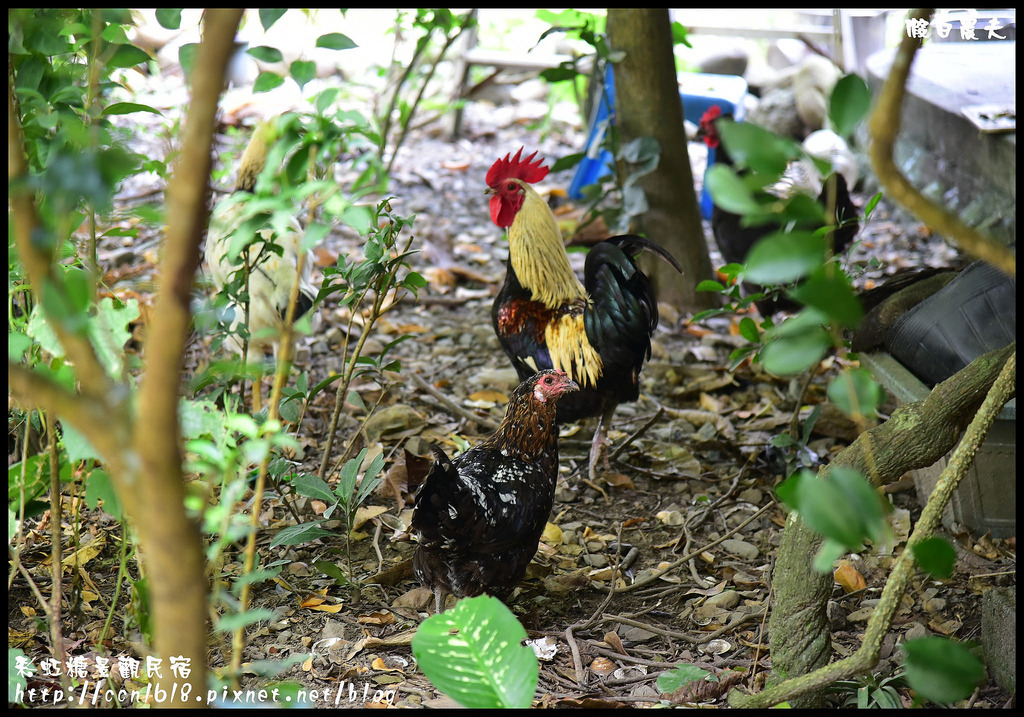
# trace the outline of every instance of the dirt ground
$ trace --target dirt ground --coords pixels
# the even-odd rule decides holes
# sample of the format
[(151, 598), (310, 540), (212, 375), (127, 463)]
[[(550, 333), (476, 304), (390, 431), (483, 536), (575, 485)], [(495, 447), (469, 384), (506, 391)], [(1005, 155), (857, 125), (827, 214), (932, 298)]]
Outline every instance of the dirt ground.
[[(672, 307), (664, 307), (652, 357), (644, 370), (641, 400), (617, 411), (612, 436), (618, 453), (612, 473), (594, 485), (580, 478), (594, 421), (562, 430), (562, 479), (547, 533), (529, 574), (508, 603), (533, 638), (544, 638), (552, 649), (542, 659), (534, 707), (647, 707), (693, 701), (723, 707), (727, 688), (759, 689), (770, 667), (766, 611), (770, 604), (771, 572), (786, 513), (772, 498), (790, 457), (771, 449), (770, 437), (789, 430), (803, 383), (771, 376), (747, 364), (730, 373), (727, 355), (742, 342), (725, 318), (696, 326)], [(388, 456), (390, 493), (370, 496), (368, 518), (353, 534), (352, 569), (361, 589), (340, 586), (315, 566), (318, 561), (346, 565), (343, 534), (292, 547), (270, 547), (275, 534), (295, 522), (281, 495), (272, 492), (262, 505), (259, 553), (263, 564), (282, 563), (280, 577), (255, 585), (252, 606), (274, 612), (248, 634), (246, 690), (285, 679), (319, 691), (312, 707), (451, 707), (417, 668), (407, 643), (433, 602), (410, 574), (412, 543), (407, 530), (412, 498), (401, 469), (416, 470), (402, 456), (424, 454), (429, 441), (455, 452), (454, 435), (472, 444), (490, 432), (483, 420), (498, 421), (515, 378), (489, 324), (490, 304), (504, 274), (505, 240), (489, 220), (482, 177), (493, 160), (524, 145), (552, 159), (581, 149), (581, 129), (562, 125), (546, 133), (495, 109), (478, 107), (468, 112), (464, 137), (450, 141), (435, 124), (416, 130), (397, 160), (390, 189), (398, 215), (415, 214), (413, 267), (431, 282), (416, 299), (406, 298), (380, 323), (371, 339), (382, 344), (406, 333), (413, 337), (395, 349), (403, 370), (354, 445), (381, 445)], [(900, 641), (930, 633), (979, 642), (983, 590), (1014, 583), (1015, 543), (959, 532), (947, 535), (958, 548), (956, 574), (948, 581), (916, 578), (885, 641), (874, 684), (898, 671)], [(81, 510), (80, 524), (65, 523), (65, 531), (107, 540), (81, 586), (97, 596), (90, 602), (70, 593), (63, 633), (76, 654), (95, 654), (95, 637), (112, 607), (115, 612), (109, 654), (136, 652), (137, 628), (122, 622), (132, 596), (123, 589), (113, 604), (119, 557), (117, 524), (100, 512)], [(919, 225), (883, 204), (861, 236), (854, 262), (877, 255), (887, 267), (955, 262), (955, 252)], [(828, 605), (836, 658), (859, 648), (864, 625), (893, 561), (892, 553), (867, 551), (846, 557), (867, 587), (849, 595), (836, 583)], [(298, 368), (310, 373), (311, 384), (339, 370), (340, 309), (327, 303), (319, 332), (302, 340)], [(31, 611), (35, 601), (20, 575), (9, 581), (9, 631), (25, 636), (22, 649), (37, 660), (45, 656), (46, 637)], [(316, 472), (325, 442), (334, 391), (319, 394), (302, 425), (296, 470)], [(855, 436), (847, 422), (826, 408), (805, 454), (808, 463), (826, 462)], [(724, 678), (700, 693), (664, 695), (656, 688), (657, 675), (681, 663), (695, 664)], [(897, 535), (903, 541), (920, 511), (912, 480), (890, 487)], [(124, 285), (146, 294), (156, 236), (125, 257)], [(824, 387), (841, 363), (828, 360), (805, 395), (801, 417), (824, 400)], [(972, 707), (1003, 707), (1012, 697), (988, 679), (969, 701)], [(323, 257), (360, 252), (360, 238), (342, 229), (329, 235)], [(49, 547), (48, 515), (31, 526), (39, 576)], [(353, 438), (363, 415), (354, 408), (339, 430), (335, 450)], [(273, 679), (257, 674), (257, 661), (283, 661), (305, 655)], [(224, 668), (230, 641), (215, 635), (211, 644), (211, 667)], [(210, 356), (197, 333), (187, 360), (194, 371)], [(290, 497), (304, 519), (313, 519), (322, 505)], [(546, 179), (547, 187), (566, 187), (572, 175), (564, 173)], [(236, 575), (241, 558), (230, 552), (222, 572)], [(829, 697), (837, 708), (855, 695), (850, 687)], [(366, 400), (377, 398), (373, 384), (355, 384)], [(651, 581), (652, 570), (671, 564), (673, 569)], [(912, 704), (909, 690), (896, 684), (905, 706)], [(695, 166), (703, 148), (694, 142)]]

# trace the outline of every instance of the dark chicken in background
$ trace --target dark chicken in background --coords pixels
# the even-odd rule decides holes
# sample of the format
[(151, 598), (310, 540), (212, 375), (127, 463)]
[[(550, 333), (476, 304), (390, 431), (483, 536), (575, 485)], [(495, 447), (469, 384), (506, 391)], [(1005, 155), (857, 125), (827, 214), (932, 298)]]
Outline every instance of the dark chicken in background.
[[(832, 234), (833, 253), (839, 255), (850, 245), (859, 230), (858, 217), (858, 209), (851, 199), (846, 175), (856, 167), (856, 159), (850, 160), (832, 144), (828, 144), (824, 153), (811, 150), (812, 154), (829, 154), (818, 158), (829, 159), (836, 171), (823, 180), (812, 163), (800, 161), (792, 164), (780, 184), (789, 184), (789, 191), (801, 191), (816, 197), (826, 210), (834, 200), (834, 230)], [(752, 246), (762, 238), (779, 230), (775, 224), (743, 226), (740, 215), (727, 211), (715, 203), (712, 211), (711, 222), (713, 235), (725, 262), (743, 264)], [(731, 167), (741, 177), (750, 171), (736, 166), (720, 139), (718, 122), (732, 120), (731, 115), (723, 115), (718, 105), (713, 105), (702, 117), (698, 133), (709, 149), (715, 149), (715, 162)], [(784, 309), (797, 308), (782, 298), (774, 301), (765, 299), (756, 303), (763, 317)], [(837, 135), (834, 140), (843, 143)], [(813, 133), (820, 137), (823, 132)]]
[(559, 403), (557, 418), (559, 423), (599, 416), (589, 456), (589, 478), (595, 478), (597, 464), (605, 458), (605, 431), (618, 404), (638, 399), (640, 370), (651, 352), (651, 337), (659, 322), (656, 294), (647, 276), (638, 268), (635, 258), (643, 249), (655, 253), (681, 272), (678, 262), (655, 242), (636, 235), (619, 235), (594, 245), (586, 257), (582, 284), (573, 271), (554, 214), (531, 184), (542, 180), (550, 171), (534, 153), (522, 159), (522, 147), (513, 158), (510, 154), (496, 161), (486, 174), (492, 222), (508, 230), (509, 252), (505, 279), (492, 306), (492, 321), (500, 342), (522, 381), (540, 369), (561, 369), (579, 384), (580, 391)]
[(561, 371), (545, 370), (522, 382), (513, 392), (497, 432), (451, 461), (438, 446), (432, 446), (436, 460), (416, 495), (411, 529), (419, 544), (413, 556), (414, 572), (423, 585), (434, 592), (436, 611), (440, 612), (447, 592), (459, 597), (471, 597), (485, 593), (504, 600), (522, 579), (537, 548), (552, 507), (558, 471), (558, 432), (555, 409), (567, 392), (576, 392), (579, 386)]

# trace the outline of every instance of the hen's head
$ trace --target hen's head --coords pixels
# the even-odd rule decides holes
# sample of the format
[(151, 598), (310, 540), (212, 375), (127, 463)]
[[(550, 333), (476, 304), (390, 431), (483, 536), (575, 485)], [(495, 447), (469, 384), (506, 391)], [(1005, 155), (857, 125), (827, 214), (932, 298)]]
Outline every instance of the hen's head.
[(492, 220), (497, 226), (505, 228), (510, 226), (522, 205), (523, 197), (522, 183), (535, 183), (544, 178), (550, 171), (548, 167), (542, 166), (543, 158), (533, 161), (537, 151), (521, 159), (522, 146), (513, 157), (509, 154), (495, 162), (486, 174), (487, 192), (493, 195), (490, 200), (490, 211)]
[(555, 368), (538, 372), (524, 383), (532, 390), (533, 400), (539, 403), (551, 403), (564, 393), (579, 390), (579, 385), (564, 372)]
[(703, 139), (706, 145), (710, 148), (717, 148), (720, 144), (720, 140), (718, 132), (714, 121), (723, 116), (722, 111), (720, 106), (716, 104), (711, 106), (704, 114), (700, 120), (699, 129), (697, 136)]

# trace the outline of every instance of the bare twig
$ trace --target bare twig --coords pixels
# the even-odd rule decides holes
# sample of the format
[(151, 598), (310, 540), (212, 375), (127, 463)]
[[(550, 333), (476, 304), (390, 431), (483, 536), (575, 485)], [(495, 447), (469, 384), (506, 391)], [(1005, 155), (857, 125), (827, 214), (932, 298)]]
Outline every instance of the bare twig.
[(659, 406), (657, 412), (646, 422), (642, 426), (629, 436), (613, 451), (609, 457), (609, 461), (615, 461), (621, 453), (639, 437), (658, 421), (664, 414), (664, 408)]
[(455, 415), (477, 423), (489, 431), (495, 431), (500, 427), (498, 423), (487, 417), (480, 416), (465, 409), (455, 403), (438, 391), (415, 372), (409, 372), (410, 376), (417, 387), (426, 392), (435, 399), (441, 403), (444, 407)]

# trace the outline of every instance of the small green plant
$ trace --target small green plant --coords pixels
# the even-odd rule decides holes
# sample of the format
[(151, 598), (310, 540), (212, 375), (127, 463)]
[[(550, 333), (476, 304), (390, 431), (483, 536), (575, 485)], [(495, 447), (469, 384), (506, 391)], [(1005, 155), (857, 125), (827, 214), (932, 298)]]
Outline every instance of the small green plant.
[[(413, 10), (400, 9), (396, 11), (393, 52), (389, 66), (381, 70), (388, 92), (379, 94), (380, 99), (387, 95), (387, 101), (375, 111), (380, 134), (379, 159), (383, 168), (382, 178), (385, 182), (399, 151), (407, 136), (413, 120), (421, 106), (428, 103), (427, 92), (437, 70), (449, 49), (461, 35), (476, 24), (475, 11), (470, 11), (460, 17), (447, 8), (422, 8)], [(415, 45), (410, 60), (400, 60), (399, 52), (407, 36), (415, 38)], [(436, 105), (440, 111), (450, 110), (447, 101)], [(440, 42), (440, 47), (435, 49), (435, 39)]]
[[(383, 389), (381, 399), (391, 382), (390, 376), (402, 370), (400, 361), (389, 359), (389, 353), (409, 336), (404, 335), (387, 343), (376, 357), (369, 355), (363, 349), (377, 321), (389, 311), (406, 295), (414, 296), (426, 283), (423, 277), (409, 268), (408, 260), (411, 255), (412, 235), (399, 244), (403, 232), (412, 221), (392, 213), (389, 199), (383, 199), (376, 206), (368, 223), (370, 227), (364, 247), (362, 260), (352, 263), (343, 254), (339, 256), (336, 266), (324, 269), (325, 280), (316, 301), (334, 295), (348, 314), (348, 322), (340, 354), (343, 372), (320, 383), (310, 391), (314, 395), (335, 380), (339, 380), (322, 463), (318, 474), (321, 480), (326, 480), (337, 423), (346, 398), (361, 406), (362, 399), (348, 392), (352, 381), (359, 376), (368, 376), (376, 380)], [(341, 456), (343, 460), (350, 454), (353, 445), (351, 441)], [(352, 336), (359, 337), (352, 344)]]
[(511, 611), (497, 597), (481, 596), (461, 599), (452, 610), (429, 617), (421, 623), (412, 641), (412, 651), (421, 670), (439, 690), (468, 708), (528, 708), (532, 703), (539, 675), (538, 661), (532, 649), (522, 644), (528, 634)]
[(841, 680), (836, 682), (829, 687), (828, 691), (836, 694), (843, 699), (842, 706), (860, 709), (900, 709), (904, 707), (898, 688), (906, 687), (907, 683), (904, 672), (900, 671), (894, 674), (884, 677), (872, 674), (851, 680)]
[(341, 573), (333, 563), (319, 561), (316, 566), (341, 584), (349, 584), (358, 590), (358, 579), (354, 576), (351, 557), (352, 533), (357, 510), (381, 483), (385, 457), (383, 453), (376, 454), (362, 472), (368, 449), (364, 447), (355, 457), (347, 461), (341, 470), (338, 483), (333, 490), (328, 484), (315, 475), (303, 474), (296, 477), (291, 484), (297, 494), (322, 501), (328, 505), (321, 519), (289, 527), (281, 531), (272, 542), (271, 546), (299, 544), (319, 538), (335, 537), (336, 533), (320, 526), (333, 518), (335, 511), (340, 513), (344, 526), (346, 561), (346, 571)]

